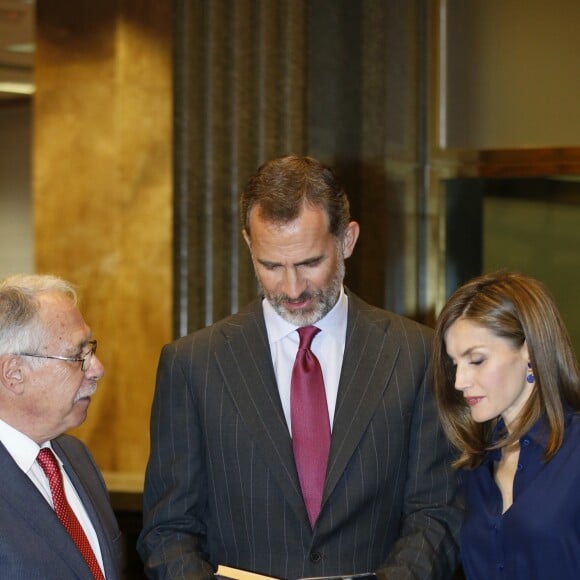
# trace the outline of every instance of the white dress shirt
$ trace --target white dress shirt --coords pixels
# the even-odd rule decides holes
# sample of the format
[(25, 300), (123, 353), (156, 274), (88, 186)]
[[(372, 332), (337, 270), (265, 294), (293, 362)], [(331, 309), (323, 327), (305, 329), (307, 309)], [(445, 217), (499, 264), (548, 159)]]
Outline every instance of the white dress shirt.
[[(313, 339), (311, 349), (320, 362), (324, 380), (330, 423), (332, 428), (345, 345), (348, 308), (348, 299), (342, 287), (339, 298), (333, 309), (325, 317), (313, 324), (322, 330)], [(282, 406), (288, 427), (291, 432), (290, 394), (292, 370), (298, 349), (299, 343), (298, 327), (288, 322), (279, 315), (265, 298), (263, 304), (264, 315), (272, 359)]]
[(82, 527), (92, 548), (101, 569), (104, 573), (103, 561), (97, 535), (90, 519), (73, 485), (68, 476), (58, 455), (52, 447), (49, 441), (40, 446), (27, 436), (0, 419), (0, 440), (19, 467), (29, 478), (50, 505), (54, 510), (52, 495), (48, 480), (42, 468), (36, 460), (41, 447), (48, 447), (53, 451), (61, 469), (66, 497)]

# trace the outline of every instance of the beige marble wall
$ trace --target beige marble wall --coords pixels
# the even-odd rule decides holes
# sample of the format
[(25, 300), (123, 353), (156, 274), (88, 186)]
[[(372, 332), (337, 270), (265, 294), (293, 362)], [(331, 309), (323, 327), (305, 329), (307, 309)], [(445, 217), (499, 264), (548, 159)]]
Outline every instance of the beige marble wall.
[(81, 0), (75, 3), (64, 0), (45, 0), (37, 4), (37, 28), (36, 93), (34, 103), (33, 185), (35, 210), (36, 270), (60, 275), (78, 284), (85, 316), (99, 342), (98, 354), (107, 371), (92, 402), (88, 419), (77, 433), (90, 447), (113, 487), (139, 488), (148, 454), (148, 426), (156, 365), (161, 345), (171, 339), (172, 291), (172, 113), (171, 2), (151, 0)]

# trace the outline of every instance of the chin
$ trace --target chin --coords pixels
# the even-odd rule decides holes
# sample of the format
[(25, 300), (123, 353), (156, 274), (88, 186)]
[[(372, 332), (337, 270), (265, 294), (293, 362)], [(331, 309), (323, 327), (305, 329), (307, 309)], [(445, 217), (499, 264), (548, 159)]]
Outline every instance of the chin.
[(308, 313), (294, 313), (284, 312), (281, 316), (288, 322), (295, 325), (300, 327), (305, 326), (311, 325), (318, 321), (321, 317), (316, 315), (312, 312)]
[(81, 409), (78, 409), (74, 416), (74, 420), (71, 422), (73, 423), (72, 428), (76, 428), (81, 426), (85, 421), (87, 417), (87, 407), (85, 407)]
[(280, 307), (277, 311), (280, 316), (290, 323), (299, 326), (305, 326), (314, 324), (319, 320), (324, 317), (324, 310), (318, 305), (313, 305), (315, 306), (300, 310), (292, 310), (285, 307)]
[(479, 423), (483, 423), (491, 420), (498, 416), (496, 415), (484, 415), (480, 413), (472, 413), (472, 418), (474, 422)]

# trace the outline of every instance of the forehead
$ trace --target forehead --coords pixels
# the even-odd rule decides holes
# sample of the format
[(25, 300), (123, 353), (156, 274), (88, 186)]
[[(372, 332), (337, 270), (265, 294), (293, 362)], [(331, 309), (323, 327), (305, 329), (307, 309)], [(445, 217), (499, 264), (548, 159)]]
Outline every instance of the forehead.
[(465, 343), (482, 342), (488, 342), (494, 335), (485, 327), (468, 319), (459, 318), (450, 325), (445, 334), (445, 340), (448, 349), (453, 347), (453, 345), (458, 344), (464, 345)]
[(39, 316), (44, 329), (49, 334), (49, 340), (74, 345), (84, 340), (89, 330), (80, 312), (77, 307), (70, 298), (65, 295), (58, 293), (46, 293), (39, 296), (40, 307)]
[(337, 239), (330, 233), (328, 216), (323, 208), (316, 206), (305, 206), (297, 218), (291, 221), (281, 223), (269, 221), (262, 216), (258, 208), (254, 208), (250, 215), (250, 234), (253, 253), (260, 258), (269, 259), (267, 255), (285, 253), (289, 255), (301, 253), (318, 252), (330, 242), (334, 243)]
[(510, 342), (505, 338), (497, 335), (484, 325), (465, 318), (460, 318), (450, 325), (445, 334), (445, 341), (448, 353), (461, 354), (464, 350), (480, 347), (485, 347), (494, 349), (501, 348), (513, 348)]

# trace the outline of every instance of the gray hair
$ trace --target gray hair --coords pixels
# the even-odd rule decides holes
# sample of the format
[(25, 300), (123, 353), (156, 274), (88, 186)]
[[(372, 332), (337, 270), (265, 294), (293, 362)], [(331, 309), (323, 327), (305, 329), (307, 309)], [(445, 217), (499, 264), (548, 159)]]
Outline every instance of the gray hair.
[(38, 315), (40, 308), (39, 297), (46, 293), (58, 293), (68, 297), (74, 304), (78, 303), (76, 290), (72, 284), (56, 276), (50, 275), (26, 274), (17, 274), (0, 281), (0, 355), (13, 353), (37, 351), (40, 347), (45, 336), (45, 329), (41, 327)]

